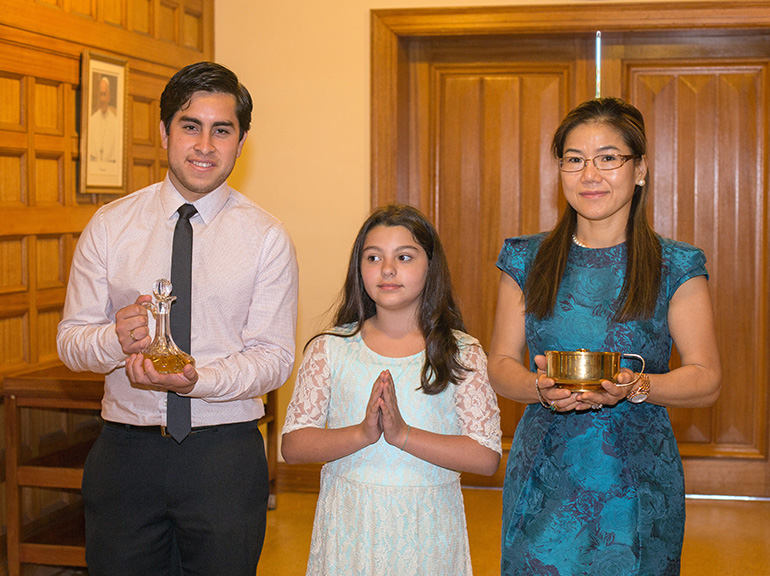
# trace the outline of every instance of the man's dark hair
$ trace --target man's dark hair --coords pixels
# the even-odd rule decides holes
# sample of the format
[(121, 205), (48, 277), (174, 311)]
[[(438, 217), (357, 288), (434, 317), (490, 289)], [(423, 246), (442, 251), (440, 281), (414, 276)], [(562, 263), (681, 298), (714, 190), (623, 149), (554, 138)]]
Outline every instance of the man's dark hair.
[(175, 114), (187, 106), (193, 94), (198, 91), (231, 94), (236, 98), (236, 115), (239, 125), (239, 141), (250, 128), (252, 107), (252, 99), (247, 89), (239, 81), (236, 75), (229, 69), (213, 62), (204, 62), (189, 65), (178, 71), (168, 82), (161, 96), (160, 103), (160, 116), (168, 135), (171, 122)]

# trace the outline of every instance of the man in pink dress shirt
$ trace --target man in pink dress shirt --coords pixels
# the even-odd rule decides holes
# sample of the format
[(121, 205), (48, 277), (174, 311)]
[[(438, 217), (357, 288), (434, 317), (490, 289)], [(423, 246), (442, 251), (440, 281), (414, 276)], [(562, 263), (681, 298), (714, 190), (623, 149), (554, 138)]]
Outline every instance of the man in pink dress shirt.
[[(294, 362), (297, 297), (297, 263), (292, 242), (281, 223), (226, 183), (242, 149), (250, 126), (252, 106), (250, 94), (230, 70), (208, 61), (184, 67), (169, 81), (161, 97), (160, 135), (168, 156), (168, 173), (163, 181), (102, 206), (83, 231), (74, 256), (63, 316), (57, 338), (60, 358), (73, 370), (106, 373), (102, 413), (105, 425), (87, 460), (82, 489), (86, 515), (86, 556), (90, 576), (209, 574), (254, 576), (264, 538), (268, 492), (268, 481), (264, 447), (256, 422), (265, 414), (260, 397), (286, 382)], [(156, 279), (170, 278), (173, 237), (180, 207), (186, 203), (196, 208), (189, 220), (193, 231), (190, 330), (190, 352), (196, 363), (175, 374), (160, 374), (141, 353), (154, 337), (154, 321), (144, 308)], [(191, 433), (179, 442), (166, 434), (168, 392), (189, 398)]]

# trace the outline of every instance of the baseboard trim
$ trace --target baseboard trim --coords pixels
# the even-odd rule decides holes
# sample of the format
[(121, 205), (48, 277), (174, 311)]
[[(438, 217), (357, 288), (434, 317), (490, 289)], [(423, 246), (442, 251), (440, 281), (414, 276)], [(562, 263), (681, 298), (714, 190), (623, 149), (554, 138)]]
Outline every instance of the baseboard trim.
[[(284, 462), (279, 462), (277, 468), (277, 492), (305, 492), (318, 493), (320, 486), (320, 471), (323, 464), (297, 464), (291, 465)], [(461, 474), (462, 486), (470, 488), (498, 488), (502, 487), (505, 470), (505, 462), (502, 462), (496, 474), (492, 476), (483, 476), (467, 473)]]
[(279, 462), (277, 468), (277, 489), (279, 493), (286, 492), (305, 492), (318, 493), (320, 486), (320, 471), (323, 464), (297, 464), (291, 465), (284, 462)]

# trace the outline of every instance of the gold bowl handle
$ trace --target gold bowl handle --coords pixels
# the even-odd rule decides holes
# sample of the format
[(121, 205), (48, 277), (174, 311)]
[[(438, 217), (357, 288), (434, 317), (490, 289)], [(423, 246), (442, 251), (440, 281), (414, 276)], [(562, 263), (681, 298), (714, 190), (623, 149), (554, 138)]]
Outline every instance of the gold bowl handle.
[(624, 353), (620, 355), (623, 357), (629, 357), (638, 359), (642, 363), (642, 368), (636, 377), (630, 382), (626, 384), (622, 384), (616, 383), (616, 386), (621, 387), (626, 387), (631, 386), (637, 382), (638, 382), (641, 377), (644, 373), (646, 364), (644, 358), (637, 354), (628, 353)]

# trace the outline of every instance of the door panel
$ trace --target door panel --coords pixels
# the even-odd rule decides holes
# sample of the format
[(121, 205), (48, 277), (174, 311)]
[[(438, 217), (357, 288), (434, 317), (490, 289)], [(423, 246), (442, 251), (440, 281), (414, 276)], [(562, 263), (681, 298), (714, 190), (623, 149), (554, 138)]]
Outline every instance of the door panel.
[(648, 129), (653, 169), (651, 177), (655, 229), (662, 234), (692, 243), (704, 249), (707, 256), (717, 320), (718, 339), (724, 366), (725, 391), (714, 408), (694, 410), (671, 409), (670, 413), (683, 455), (696, 455), (706, 450), (715, 455), (734, 455), (757, 456), (766, 451), (763, 440), (766, 436), (758, 388), (732, 380), (737, 376), (748, 382), (762, 382), (764, 378), (757, 347), (762, 305), (767, 295), (759, 292), (763, 261), (761, 238), (768, 238), (762, 216), (764, 198), (762, 173), (767, 121), (764, 113), (766, 66), (723, 61), (681, 66), (635, 63), (627, 63), (628, 91), (631, 99), (651, 121)]
[[(499, 275), (494, 265), (504, 237), (538, 229), (541, 221), (551, 226), (556, 218), (556, 199), (522, 192), (522, 188), (532, 191), (556, 189), (551, 161), (545, 154), (539, 127), (553, 122), (561, 113), (565, 82), (563, 75), (530, 74), (512, 70), (491, 75), (485, 72), (472, 73), (443, 70), (438, 135), (440, 154), (438, 161), (436, 222), (447, 252), (454, 283), (468, 328), (487, 348), (491, 338)], [(501, 398), (503, 433), (509, 442), (524, 406)]]
[[(438, 141), (437, 207), (436, 220), (449, 255), (456, 287), (463, 296), (463, 312), (467, 323), (483, 343), (489, 344), (499, 275), (494, 265), (503, 238), (510, 235), (537, 231), (543, 226), (552, 226), (557, 219), (556, 175), (540, 127), (552, 124), (561, 113), (565, 82), (562, 75), (530, 75), (512, 71), (491, 76), (484, 73), (456, 75), (447, 71), (442, 78), (442, 97)], [(542, 197), (536, 191), (547, 191)]]

